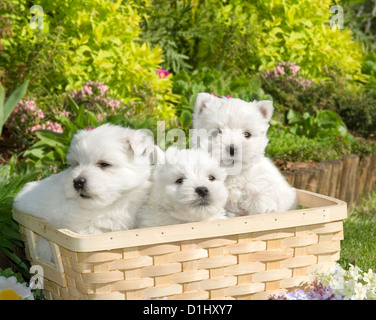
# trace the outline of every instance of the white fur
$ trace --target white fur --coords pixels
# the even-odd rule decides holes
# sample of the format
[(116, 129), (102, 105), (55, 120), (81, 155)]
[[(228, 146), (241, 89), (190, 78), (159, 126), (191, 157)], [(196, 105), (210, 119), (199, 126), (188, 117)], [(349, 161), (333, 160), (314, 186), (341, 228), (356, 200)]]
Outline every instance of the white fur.
[[(151, 137), (140, 131), (113, 125), (106, 124), (89, 131), (85, 130), (79, 131), (73, 138), (67, 157), (70, 167), (62, 172), (42, 180), (28, 183), (15, 198), (14, 207), (18, 210), (45, 219), (58, 228), (67, 228), (80, 234), (94, 234), (135, 228), (136, 213), (146, 199), (151, 184), (150, 179), (151, 170), (149, 156), (153, 149), (153, 142)], [(73, 180), (79, 177), (85, 178), (87, 181), (83, 190), (77, 191), (73, 185)], [(99, 163), (108, 163), (109, 167), (101, 168)]]
[[(226, 183), (229, 193), (226, 209), (236, 215), (248, 215), (286, 211), (297, 208), (296, 190), (290, 186), (280, 172), (269, 159), (264, 156), (266, 146), (268, 142), (267, 133), (269, 126), (269, 121), (273, 113), (273, 106), (271, 101), (256, 101), (248, 103), (242, 100), (234, 98), (219, 98), (206, 93), (199, 93), (195, 102), (193, 120), (193, 126), (197, 131), (193, 130), (191, 137), (191, 146), (208, 150), (218, 159), (228, 172)], [(235, 151), (232, 156), (228, 150), (229, 145), (233, 145)], [(244, 137), (247, 132), (251, 134), (250, 138)]]
[[(226, 202), (228, 193), (224, 183), (226, 177), (226, 173), (224, 169), (220, 168), (218, 163), (206, 151), (200, 150), (184, 149), (180, 150), (175, 147), (169, 147), (165, 153), (157, 147), (157, 163), (152, 174), (152, 186), (150, 196), (148, 201), (141, 209), (138, 216), (138, 228), (151, 227), (206, 220), (213, 220), (226, 218), (226, 212), (224, 209)], [(199, 196), (195, 190), (198, 187), (205, 187), (208, 189), (207, 202), (203, 205)], [(181, 184), (175, 182), (182, 177), (183, 181)], [(212, 182), (208, 176), (212, 176), (216, 179)]]

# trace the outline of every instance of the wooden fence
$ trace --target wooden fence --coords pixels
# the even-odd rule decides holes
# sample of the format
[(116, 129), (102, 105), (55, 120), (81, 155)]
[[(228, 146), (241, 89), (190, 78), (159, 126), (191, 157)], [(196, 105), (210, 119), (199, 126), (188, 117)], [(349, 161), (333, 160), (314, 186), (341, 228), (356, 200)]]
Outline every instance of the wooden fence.
[(356, 154), (345, 155), (342, 160), (336, 160), (321, 162), (315, 167), (311, 167), (293, 172), (282, 172), (291, 185), (297, 188), (319, 193), (346, 201), (350, 209), (359, 202), (362, 195), (367, 195), (375, 188), (376, 180), (376, 151), (372, 154), (361, 158)]

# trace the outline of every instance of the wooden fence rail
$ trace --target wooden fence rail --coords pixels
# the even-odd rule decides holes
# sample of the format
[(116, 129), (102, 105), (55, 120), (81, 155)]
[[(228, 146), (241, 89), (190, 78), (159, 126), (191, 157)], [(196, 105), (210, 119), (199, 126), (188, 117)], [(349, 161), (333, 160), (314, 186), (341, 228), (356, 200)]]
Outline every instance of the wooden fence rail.
[(311, 167), (291, 172), (286, 171), (282, 172), (290, 184), (296, 188), (302, 189), (334, 197), (347, 202), (349, 209), (358, 203), (362, 195), (367, 196), (376, 186), (376, 151), (372, 154), (361, 158), (356, 154), (345, 155), (342, 160), (336, 160), (321, 162), (315, 167)]

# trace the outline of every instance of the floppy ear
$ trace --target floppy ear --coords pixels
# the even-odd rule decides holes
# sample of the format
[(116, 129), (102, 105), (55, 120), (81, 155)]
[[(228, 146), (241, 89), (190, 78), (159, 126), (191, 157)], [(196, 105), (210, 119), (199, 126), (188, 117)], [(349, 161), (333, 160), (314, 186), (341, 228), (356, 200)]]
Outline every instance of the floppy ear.
[(154, 146), (153, 159), (153, 163), (158, 166), (158, 165), (165, 164), (165, 160), (166, 156), (164, 151), (157, 145)]
[(269, 122), (269, 121), (273, 115), (274, 108), (273, 106), (273, 102), (269, 100), (262, 100), (257, 102), (257, 106), (258, 106), (260, 112), (267, 122)]
[(153, 138), (154, 137), (145, 131), (147, 130), (136, 130), (128, 129), (133, 131), (133, 132), (127, 135), (126, 139), (126, 143), (125, 143), (127, 151), (130, 151), (134, 153), (134, 156), (139, 157), (144, 157), (148, 158), (153, 151), (154, 143)]
[(203, 110), (208, 104), (209, 102), (213, 101), (218, 98), (213, 95), (206, 93), (198, 93), (195, 100), (194, 105), (194, 110), (195, 114), (200, 114)]

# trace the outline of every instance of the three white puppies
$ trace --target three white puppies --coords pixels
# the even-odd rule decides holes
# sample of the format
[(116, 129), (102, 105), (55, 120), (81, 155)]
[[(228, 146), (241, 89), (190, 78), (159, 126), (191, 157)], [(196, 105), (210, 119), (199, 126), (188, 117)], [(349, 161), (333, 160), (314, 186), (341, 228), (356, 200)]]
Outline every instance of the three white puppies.
[[(269, 159), (264, 156), (265, 150), (268, 143), (267, 132), (270, 120), (273, 114), (273, 108), (272, 101), (256, 101), (248, 103), (242, 100), (234, 98), (221, 98), (205, 93), (199, 93), (194, 103), (193, 128), (199, 130), (192, 136), (191, 145), (210, 151), (220, 162), (222, 166), (226, 168), (228, 175), (225, 181), (229, 194), (226, 210), (236, 215), (250, 215), (274, 212), (281, 212), (295, 209), (297, 204), (296, 190), (290, 186), (279, 171)], [(200, 129), (205, 132), (200, 135)]]
[(188, 149), (179, 149), (175, 147), (169, 147), (165, 153), (156, 146), (157, 154), (157, 163), (152, 174), (152, 185), (150, 195), (146, 204), (143, 206), (138, 215), (138, 227), (142, 228), (146, 227), (159, 226), (206, 220), (212, 220), (225, 218), (226, 213), (224, 209), (226, 202), (228, 193), (224, 183), (226, 176), (225, 170), (206, 152), (202, 150)]
[(42, 180), (28, 183), (15, 198), (14, 206), (17, 210), (45, 219), (60, 228), (67, 228), (80, 234), (91, 234), (130, 229), (135, 227), (136, 213), (147, 197), (149, 188), (151, 184), (149, 180), (151, 172), (149, 156), (153, 149), (153, 139), (143, 132), (108, 124), (106, 124), (89, 131), (85, 130), (79, 131), (73, 138), (67, 157), (70, 167), (62, 172)]
[[(15, 198), (14, 206), (17, 210), (46, 219), (59, 228), (67, 228), (80, 234), (92, 234), (136, 228), (168, 225), (181, 223), (225, 218), (229, 215), (248, 215), (287, 211), (296, 208), (297, 202), (296, 191), (287, 182), (271, 161), (263, 155), (268, 142), (267, 132), (273, 112), (272, 101), (247, 102), (232, 98), (219, 98), (206, 93), (199, 93), (194, 104), (193, 127), (199, 131), (194, 133), (191, 140), (194, 149), (179, 149), (171, 146), (165, 153), (158, 147), (154, 147), (153, 138), (142, 131), (106, 124), (90, 131), (81, 130), (74, 136), (67, 157), (70, 167), (62, 172), (40, 181), (28, 183)], [(149, 155), (155, 148), (157, 155), (157, 164), (152, 168)]]

